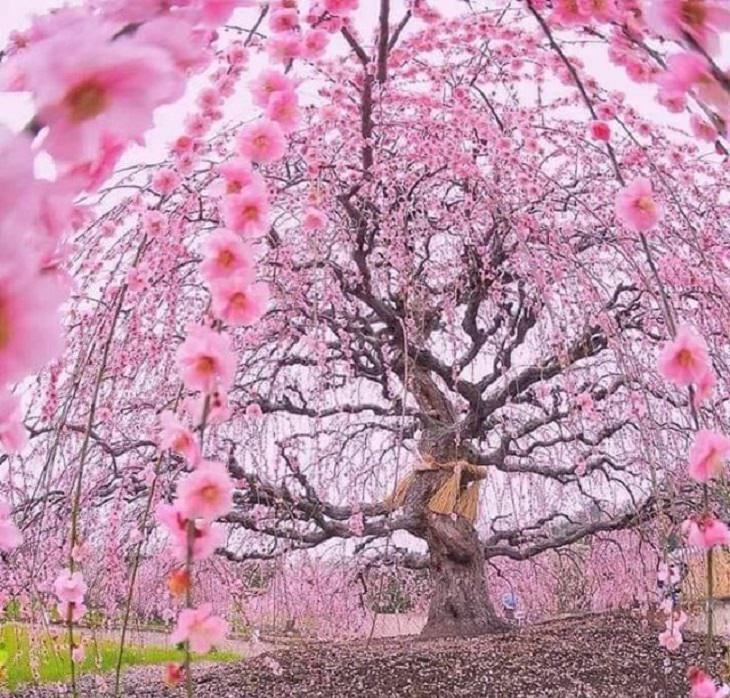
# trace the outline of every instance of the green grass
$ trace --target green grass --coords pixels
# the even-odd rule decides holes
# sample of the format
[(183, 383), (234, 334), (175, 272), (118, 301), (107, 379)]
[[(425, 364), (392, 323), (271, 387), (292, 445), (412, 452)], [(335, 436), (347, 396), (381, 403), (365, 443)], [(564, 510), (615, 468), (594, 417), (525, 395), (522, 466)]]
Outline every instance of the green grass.
[[(42, 682), (66, 681), (70, 676), (70, 667), (65, 630), (60, 627), (54, 627), (53, 636), (40, 629), (34, 630), (33, 637), (26, 626), (10, 623), (0, 626), (0, 665), (5, 664), (5, 675), (0, 684), (12, 690), (22, 683), (34, 681), (36, 677)], [(80, 673), (101, 673), (115, 670), (118, 653), (118, 644), (108, 640), (95, 641), (89, 636), (84, 636), (85, 659), (80, 668)], [(123, 652), (123, 665), (162, 664), (173, 661), (181, 661), (184, 653), (172, 646), (138, 645), (128, 645)], [(217, 651), (204, 655), (194, 655), (194, 661), (203, 660), (221, 662), (240, 659), (239, 655), (232, 652)], [(32, 669), (32, 661), (36, 667), (36, 675)]]

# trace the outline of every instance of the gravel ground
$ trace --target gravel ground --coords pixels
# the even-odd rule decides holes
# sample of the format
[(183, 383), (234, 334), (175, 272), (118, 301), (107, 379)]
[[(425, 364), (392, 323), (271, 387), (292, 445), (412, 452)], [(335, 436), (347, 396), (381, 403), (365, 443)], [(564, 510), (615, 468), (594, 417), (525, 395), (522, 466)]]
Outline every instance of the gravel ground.
[[(196, 694), (197, 698), (438, 698), (445, 697), (493, 698), (684, 698), (687, 694), (685, 672), (691, 664), (702, 664), (703, 638), (689, 635), (681, 649), (672, 655), (670, 670), (665, 673), (664, 662), (667, 655), (657, 644), (656, 632), (629, 614), (564, 619), (530, 627), (503, 635), (466, 640), (419, 641), (412, 638), (342, 643), (309, 643), (290, 649), (267, 653), (243, 662), (195, 667)], [(176, 697), (185, 695), (181, 689), (167, 689), (160, 682), (160, 667), (146, 667), (127, 670), (123, 695), (133, 697)], [(83, 677), (81, 695), (91, 698), (109, 695), (101, 678)], [(28, 688), (15, 694), (19, 698), (64, 695), (59, 687)], [(721, 646), (717, 642), (710, 667), (716, 675), (720, 670)]]

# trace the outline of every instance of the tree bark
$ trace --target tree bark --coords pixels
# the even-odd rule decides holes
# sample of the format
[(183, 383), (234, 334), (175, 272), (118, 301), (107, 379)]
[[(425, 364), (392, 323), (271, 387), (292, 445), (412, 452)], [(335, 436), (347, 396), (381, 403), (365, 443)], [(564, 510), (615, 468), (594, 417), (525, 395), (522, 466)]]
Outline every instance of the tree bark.
[(468, 637), (503, 632), (509, 629), (510, 625), (497, 616), (490, 600), (484, 570), (485, 561), (478, 535), (474, 527), (460, 515), (452, 517), (428, 512), (426, 538), (429, 547), (432, 582), (432, 595), (429, 608), (427, 622), (420, 635), (423, 639), (446, 637)]
[(511, 626), (497, 615), (490, 600), (484, 571), (485, 563), (482, 546), (475, 528), (468, 520), (458, 515), (444, 515), (431, 512), (427, 507), (428, 500), (444, 480), (444, 472), (424, 471), (417, 475), (406, 496), (405, 506), (418, 516), (419, 525), (410, 532), (424, 539), (429, 546), (432, 595), (426, 624), (421, 633), (421, 638), (426, 639), (446, 637), (470, 637), (507, 631)]

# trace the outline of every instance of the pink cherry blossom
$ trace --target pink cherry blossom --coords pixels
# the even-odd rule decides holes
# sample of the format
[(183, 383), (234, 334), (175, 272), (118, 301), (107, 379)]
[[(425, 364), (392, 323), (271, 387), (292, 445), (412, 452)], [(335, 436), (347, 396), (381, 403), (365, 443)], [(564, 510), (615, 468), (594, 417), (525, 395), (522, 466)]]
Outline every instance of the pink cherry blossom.
[(554, 5), (554, 11), (552, 17), (555, 22), (563, 26), (580, 25), (587, 24), (590, 19), (590, 15), (577, 0), (555, 0)]
[(610, 141), (611, 133), (610, 126), (604, 121), (592, 121), (590, 124), (590, 129), (591, 137), (595, 140), (606, 142)]
[(237, 158), (222, 164), (217, 168), (222, 178), (222, 182), (217, 183), (216, 189), (214, 193), (227, 194), (236, 194), (241, 192), (245, 187), (254, 186), (264, 190), (265, 183), (261, 175), (252, 169), (250, 162), (242, 158)]
[(61, 334), (58, 310), (64, 295), (61, 287), (53, 277), (36, 272), (33, 266), (33, 260), (28, 251), (12, 245), (9, 237), (4, 240), (0, 237), (0, 385), (22, 378), (26, 373), (39, 369), (49, 360), (58, 354), (61, 348)]
[(62, 569), (54, 583), (54, 587), (55, 593), (60, 602), (64, 602), (78, 604), (82, 603), (87, 590), (87, 586), (80, 571), (72, 572), (68, 569)]
[(0, 389), (0, 449), (9, 454), (19, 453), (25, 446), (27, 442), (27, 434), (23, 422), (23, 416), (20, 401), (18, 397), (4, 390)]
[(280, 126), (274, 122), (266, 119), (261, 119), (249, 125), (242, 129), (237, 139), (238, 152), (245, 157), (256, 163), (268, 163), (278, 160), (285, 153), (286, 142)]
[(167, 229), (167, 217), (159, 211), (151, 210), (142, 214), (142, 229), (151, 237), (159, 237), (165, 233)]
[(225, 196), (221, 207), (226, 228), (251, 238), (257, 237), (266, 232), (269, 222), (268, 216), (269, 212), (269, 205), (267, 192), (259, 187), (252, 186), (244, 188), (239, 194)]
[(707, 369), (697, 380), (695, 387), (695, 393), (693, 399), (693, 403), (695, 407), (699, 407), (711, 395), (717, 380), (713, 371)]
[(267, 50), (271, 60), (277, 62), (284, 63), (288, 63), (301, 56), (303, 49), (301, 40), (297, 34), (289, 33), (284, 34), (276, 34), (271, 37), (267, 43)]
[(707, 549), (717, 546), (722, 546), (730, 544), (730, 531), (726, 525), (709, 514), (704, 514), (695, 516), (684, 521), (681, 528), (690, 546)]
[(257, 403), (250, 403), (246, 408), (245, 413), (247, 417), (252, 418), (258, 418), (263, 414), (261, 406)]
[(224, 464), (216, 461), (203, 461), (196, 470), (189, 474), (178, 483), (177, 492), (177, 507), (181, 514), (188, 519), (199, 519), (214, 520), (228, 513), (233, 505), (233, 483)]
[(289, 92), (293, 90), (295, 86), (292, 80), (279, 70), (267, 69), (260, 74), (250, 85), (251, 92), (253, 99), (255, 105), (264, 108), (268, 105), (269, 100), (274, 93), (279, 92)]
[(268, 287), (262, 283), (257, 283), (249, 285), (246, 279), (234, 276), (226, 279), (222, 279), (213, 284), (211, 289), (212, 297), (212, 309), (215, 316), (230, 325), (236, 326), (253, 324), (264, 315), (269, 297)]
[(208, 34), (195, 29), (188, 21), (168, 15), (163, 15), (141, 25), (137, 31), (137, 38), (147, 45), (155, 46), (166, 52), (174, 65), (181, 71), (185, 72), (189, 71), (196, 72), (202, 69), (210, 62), (211, 54), (208, 48), (209, 40)]
[(269, 27), (273, 33), (296, 31), (299, 27), (299, 17), (298, 12), (294, 9), (279, 9), (273, 11), (269, 18)]
[(650, 27), (665, 37), (682, 41), (686, 34), (711, 54), (720, 49), (719, 32), (730, 28), (730, 9), (724, 0), (652, 0), (645, 11), (645, 18)]
[(309, 231), (315, 231), (323, 229), (328, 221), (325, 213), (316, 207), (309, 207), (305, 209), (302, 221), (302, 229)]
[(169, 411), (165, 411), (160, 416), (161, 429), (160, 434), (160, 449), (169, 449), (182, 456), (192, 465), (197, 464), (200, 459), (201, 453), (199, 444), (193, 433), (179, 422), (173, 413)]
[(236, 367), (236, 358), (231, 349), (230, 341), (226, 335), (220, 334), (205, 326), (200, 325), (189, 327), (186, 339), (177, 351), (176, 359), (181, 378), (189, 390), (199, 390), (209, 393), (219, 389), (227, 391), (233, 383)]
[(712, 678), (701, 669), (693, 666), (688, 670), (687, 675), (690, 686), (690, 698), (723, 698), (729, 694), (724, 687), (718, 687)]
[(179, 185), (181, 180), (179, 174), (170, 168), (163, 168), (155, 171), (152, 178), (151, 185), (154, 191), (163, 195), (168, 195), (174, 191)]
[[(166, 527), (172, 537), (173, 549), (178, 559), (184, 562), (186, 558), (188, 542), (187, 535), (188, 520), (181, 513), (176, 506), (164, 503), (157, 506), (156, 517), (159, 523)], [(213, 526), (210, 521), (197, 520), (193, 523), (192, 534), (192, 559), (197, 561), (209, 558), (223, 542), (224, 534), (221, 528)]]
[(675, 99), (683, 99), (691, 89), (695, 89), (700, 99), (712, 104), (722, 111), (726, 110), (730, 104), (730, 99), (724, 89), (713, 77), (707, 60), (696, 53), (688, 51), (670, 56), (667, 61), (667, 70), (658, 77), (657, 82), (660, 87), (660, 98), (664, 101)]
[(662, 211), (654, 197), (651, 183), (648, 179), (641, 177), (634, 180), (627, 186), (620, 190), (616, 198), (615, 208), (617, 217), (627, 228), (636, 231), (646, 231), (654, 227), (662, 217)]
[(689, 453), (689, 476), (700, 482), (706, 482), (711, 479), (719, 477), (724, 471), (725, 462), (730, 451), (730, 438), (720, 433), (705, 429), (701, 429), (696, 433), (694, 441)]
[(164, 683), (169, 687), (173, 687), (181, 684), (185, 676), (183, 665), (174, 663), (168, 663), (165, 668), (163, 678)]
[(695, 382), (706, 379), (706, 375), (710, 370), (710, 360), (706, 342), (693, 328), (687, 325), (680, 325), (677, 330), (675, 338), (663, 346), (658, 359), (658, 368), (661, 375), (667, 380), (679, 386), (687, 386)]
[(21, 544), (22, 540), (22, 535), (17, 527), (10, 518), (10, 508), (4, 501), (0, 500), (0, 551), (6, 552), (10, 552)]
[(250, 283), (254, 278), (255, 272), (253, 252), (241, 239), (237, 234), (229, 230), (221, 228), (210, 233), (203, 244), (203, 259), (200, 265), (201, 274), (209, 283), (234, 276)]
[(236, 9), (245, 7), (249, 7), (254, 4), (254, 0), (198, 0), (196, 4), (198, 9), (198, 17), (204, 22), (212, 26), (218, 26), (228, 22)]
[(298, 99), (296, 93), (292, 91), (275, 92), (269, 100), (266, 110), (267, 117), (279, 125), (283, 133), (288, 134), (297, 128), (300, 120), (300, 114), (298, 106)]
[(178, 618), (177, 624), (170, 637), (171, 642), (176, 644), (184, 642), (188, 642), (191, 651), (199, 653), (208, 653), (212, 647), (218, 645), (223, 641), (228, 630), (228, 622), (213, 614), (211, 603), (206, 603), (197, 608), (187, 608), (182, 610)]
[(302, 57), (308, 59), (315, 59), (321, 56), (325, 53), (329, 40), (329, 35), (324, 31), (320, 29), (312, 29), (304, 33), (302, 40)]
[(346, 15), (356, 10), (358, 6), (358, 0), (324, 0), (324, 8), (330, 13), (334, 15)]
[(68, 161), (88, 160), (95, 157), (106, 133), (128, 141), (139, 139), (152, 124), (152, 113), (157, 106), (177, 100), (182, 95), (183, 83), (182, 77), (165, 52), (151, 45), (147, 45), (132, 37), (112, 42), (107, 41), (103, 26), (87, 31), (61, 31), (56, 35), (34, 44), (18, 57), (27, 88), (33, 95), (39, 122), (50, 129), (42, 145), (55, 157)]

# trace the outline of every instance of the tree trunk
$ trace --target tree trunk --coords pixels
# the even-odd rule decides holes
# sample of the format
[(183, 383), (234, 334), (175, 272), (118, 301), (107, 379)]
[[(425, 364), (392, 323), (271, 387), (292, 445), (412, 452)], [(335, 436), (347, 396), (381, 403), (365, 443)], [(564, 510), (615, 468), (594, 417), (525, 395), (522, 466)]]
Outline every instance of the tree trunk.
[(462, 516), (437, 514), (428, 510), (428, 501), (444, 480), (444, 471), (423, 471), (418, 474), (407, 493), (404, 506), (413, 513), (416, 524), (409, 532), (426, 540), (429, 548), (432, 585), (432, 593), (427, 622), (421, 633), (421, 638), (458, 637), (469, 637), (507, 631), (511, 626), (496, 614), (489, 597), (484, 569), (485, 563), (482, 547), (476, 530), (472, 524)]
[(510, 625), (498, 617), (490, 601), (484, 570), (484, 558), (477, 532), (467, 520), (460, 516), (453, 517), (427, 512), (426, 517), (426, 538), (431, 556), (432, 595), (426, 624), (420, 638), (467, 637), (503, 632), (509, 629)]

